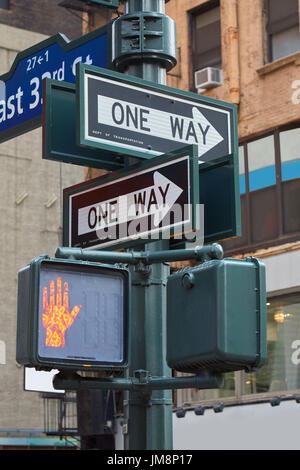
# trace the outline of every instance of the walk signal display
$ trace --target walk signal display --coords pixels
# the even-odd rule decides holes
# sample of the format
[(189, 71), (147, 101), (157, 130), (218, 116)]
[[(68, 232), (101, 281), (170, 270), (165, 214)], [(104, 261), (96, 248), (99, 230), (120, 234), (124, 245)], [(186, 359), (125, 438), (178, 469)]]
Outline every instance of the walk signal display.
[(58, 369), (91, 370), (122, 370), (128, 366), (128, 354), (129, 276), (128, 269), (99, 264), (76, 261), (51, 259), (47, 257), (40, 257), (35, 259), (26, 267), (19, 272), (18, 279), (17, 349), (17, 361), (25, 366), (48, 370), (54, 368)]

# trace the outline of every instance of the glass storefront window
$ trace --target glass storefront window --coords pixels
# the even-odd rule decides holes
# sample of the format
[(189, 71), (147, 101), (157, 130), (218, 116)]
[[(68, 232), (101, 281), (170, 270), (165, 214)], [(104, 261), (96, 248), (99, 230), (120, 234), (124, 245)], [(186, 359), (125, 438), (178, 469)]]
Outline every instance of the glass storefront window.
[(300, 294), (286, 296), (268, 300), (267, 307), (268, 311), (267, 324), (267, 360), (264, 366), (257, 372), (244, 375), (244, 394), (273, 392), (294, 390), (300, 388)]
[(220, 389), (205, 390), (191, 389), (181, 390), (180, 399), (180, 406), (185, 405), (193, 406), (200, 402), (207, 401), (219, 401), (223, 399), (239, 399), (241, 392), (244, 396), (256, 394), (267, 394), (271, 395), (284, 392), (292, 392), (300, 389), (300, 293), (268, 299), (267, 305), (267, 359), (265, 365), (256, 372), (247, 373), (243, 371), (233, 372), (224, 374), (224, 387)]
[[(258, 371), (247, 373), (243, 371), (232, 372), (224, 374), (224, 388), (208, 390), (188, 389), (179, 390), (178, 401), (179, 406), (192, 406), (207, 401), (211, 402), (226, 401), (227, 399), (232, 403), (235, 399), (239, 402), (242, 394), (246, 400), (253, 400), (250, 395), (273, 396), (278, 393), (294, 393), (300, 389), (300, 293), (296, 293), (268, 299), (267, 304), (267, 361)], [(256, 396), (255, 400), (260, 398)]]

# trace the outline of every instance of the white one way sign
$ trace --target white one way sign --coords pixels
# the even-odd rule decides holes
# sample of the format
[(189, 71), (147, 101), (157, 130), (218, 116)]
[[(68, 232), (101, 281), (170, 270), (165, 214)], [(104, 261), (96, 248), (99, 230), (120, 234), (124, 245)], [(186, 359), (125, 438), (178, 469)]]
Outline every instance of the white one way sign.
[(234, 105), (211, 99), (195, 94), (149, 82), (95, 67), (82, 64), (79, 69), (80, 121), (80, 144), (84, 146), (100, 148), (105, 151), (146, 158), (165, 153), (190, 145), (196, 144), (198, 148), (198, 157), (200, 161), (207, 161), (226, 156), (232, 153)]
[(162, 233), (167, 233), (167, 237), (192, 231), (198, 229), (195, 213), (195, 207), (199, 200), (199, 191), (198, 164), (195, 146), (191, 146), (175, 154), (165, 155), (153, 158), (149, 161), (141, 163), (137, 168), (88, 181), (64, 190), (64, 209), (67, 231), (64, 235), (64, 244), (73, 247), (91, 248), (118, 245), (137, 240), (144, 240), (154, 236), (157, 240)]
[(83, 235), (97, 230), (101, 230), (129, 222), (144, 217), (151, 215), (153, 216), (153, 228), (158, 227), (160, 223), (173, 206), (183, 191), (182, 189), (160, 173), (159, 171), (155, 171), (153, 175), (154, 184), (138, 190), (87, 206), (79, 209), (78, 214), (78, 235)]
[(177, 115), (169, 112), (158, 110), (143, 106), (138, 106), (122, 100), (117, 100), (104, 96), (98, 95), (98, 116), (97, 123), (101, 125), (106, 125), (133, 132), (138, 132), (145, 135), (149, 134), (153, 135), (157, 138), (165, 139), (186, 145), (189, 144), (198, 144), (199, 154), (199, 158), (218, 144), (223, 141), (223, 137), (219, 133), (199, 110), (196, 106), (192, 107), (192, 118)]

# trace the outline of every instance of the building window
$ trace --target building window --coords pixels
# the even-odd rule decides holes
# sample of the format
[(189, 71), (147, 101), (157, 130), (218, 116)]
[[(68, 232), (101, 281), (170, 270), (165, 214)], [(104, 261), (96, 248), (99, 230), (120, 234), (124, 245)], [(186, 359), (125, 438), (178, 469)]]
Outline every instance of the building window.
[(10, 1), (8, 0), (0, 0), (0, 8), (3, 9), (9, 9), (9, 8), (10, 4), (9, 6)]
[(267, 25), (268, 45), (268, 58), (270, 62), (300, 50), (299, 18), (298, 4), (298, 0), (285, 0), (284, 2), (281, 0), (266, 0)]
[(239, 149), (239, 176), (240, 190), (240, 194), (244, 194), (246, 190), (245, 181), (245, 165), (244, 161), (245, 159), (244, 154), (244, 150), (243, 146), (240, 146)]
[(271, 134), (241, 145), (239, 149), (239, 162), (242, 226), (242, 236), (231, 240), (224, 240), (222, 244), (227, 256), (240, 253), (247, 253), (279, 243), (288, 243), (299, 239), (300, 233), (300, 127), (278, 129)]
[(280, 143), (281, 165), (281, 169), (282, 181), (285, 181), (300, 177), (300, 128), (292, 129), (286, 131), (280, 132)]
[(248, 158), (249, 180), (249, 190), (252, 191), (276, 184), (275, 161), (274, 138), (272, 135), (249, 143), (248, 146)]
[(194, 72), (207, 67), (222, 68), (221, 43), (220, 12), (219, 2), (209, 2), (210, 9), (203, 10), (203, 9), (192, 15), (192, 51)]

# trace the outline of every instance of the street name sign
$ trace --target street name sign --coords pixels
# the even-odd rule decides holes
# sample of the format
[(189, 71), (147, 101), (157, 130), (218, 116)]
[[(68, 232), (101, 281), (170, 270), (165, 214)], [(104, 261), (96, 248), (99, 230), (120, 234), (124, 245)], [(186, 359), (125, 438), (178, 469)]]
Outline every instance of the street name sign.
[(127, 170), (120, 171), (116, 174), (107, 175), (64, 189), (64, 246), (88, 248), (105, 248), (113, 246), (117, 248), (123, 248), (163, 237), (169, 238), (198, 229), (197, 208), (199, 194), (197, 150), (197, 146), (189, 146), (179, 151), (154, 158), (150, 161), (141, 162)]
[(190, 145), (197, 144), (199, 162), (208, 161), (233, 153), (233, 130), (234, 114), (236, 110), (234, 105), (166, 86), (160, 85), (123, 74), (83, 64), (78, 65), (79, 121), (79, 143), (84, 146), (98, 148), (104, 150), (134, 157), (146, 159)]
[(46, 78), (43, 83), (43, 158), (57, 161), (113, 171), (124, 167), (124, 157), (108, 153), (102, 154), (96, 149), (85, 148), (77, 144), (76, 131), (76, 88), (74, 84), (59, 81)]
[(42, 113), (42, 79), (47, 78), (73, 83), (76, 79), (76, 64), (81, 61), (88, 64), (92, 64), (103, 67), (107, 67), (108, 56), (107, 25), (94, 31), (71, 42), (63, 34), (57, 34), (17, 54), (10, 71), (0, 76), (0, 143), (40, 126)]

